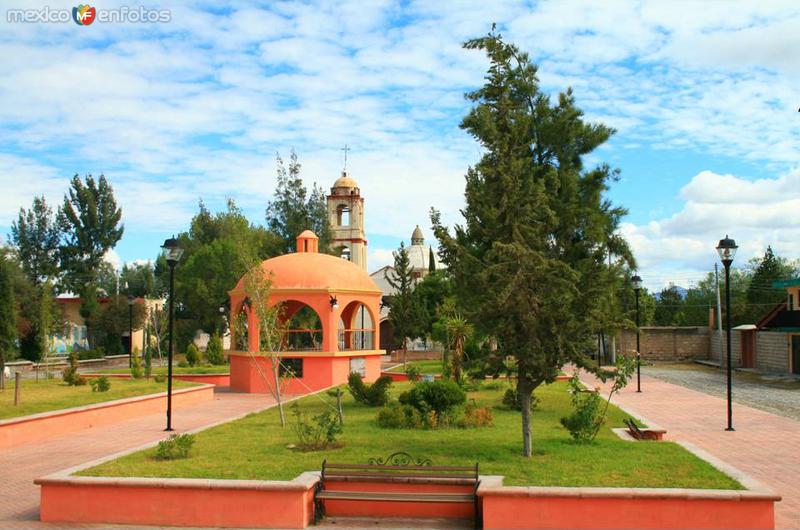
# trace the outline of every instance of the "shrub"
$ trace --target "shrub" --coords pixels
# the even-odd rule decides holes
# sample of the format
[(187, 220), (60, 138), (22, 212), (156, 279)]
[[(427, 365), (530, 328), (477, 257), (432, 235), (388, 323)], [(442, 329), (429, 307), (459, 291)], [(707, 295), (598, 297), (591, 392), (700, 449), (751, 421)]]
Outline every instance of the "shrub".
[(421, 378), (421, 370), (417, 365), (413, 364), (408, 364), (405, 369), (405, 373), (407, 377), (410, 382), (418, 382)]
[(150, 378), (152, 374), (152, 369), (153, 347), (148, 345), (145, 349), (144, 364), (144, 375), (146, 378)]
[(461, 428), (477, 428), (493, 426), (493, 415), (491, 409), (488, 407), (479, 407), (473, 402), (465, 404), (463, 416), (457, 421), (457, 426)]
[(100, 377), (89, 379), (89, 383), (92, 388), (92, 392), (105, 392), (109, 390), (111, 386), (109, 377), (104, 376)]
[(201, 356), (199, 351), (195, 345), (192, 343), (187, 346), (185, 357), (187, 362), (189, 366), (195, 366), (199, 364), (201, 360)]
[(188, 362), (184, 360), (182, 360), (177, 363), (177, 365), (178, 367), (185, 368), (190, 366)]
[[(521, 411), (522, 407), (521, 403), (519, 399), (516, 387), (512, 387), (507, 389), (503, 397), (502, 404), (513, 410)], [(539, 399), (532, 393), (530, 401), (530, 408), (532, 412), (538, 407)]]
[(153, 377), (153, 378), (156, 383), (162, 383), (166, 381), (166, 376), (164, 375), (158, 374)]
[(402, 404), (411, 406), (418, 410), (423, 416), (431, 412), (433, 416), (434, 423), (439, 426), (447, 422), (447, 418), (456, 407), (466, 402), (466, 394), (455, 381), (447, 380), (439, 380), (430, 382), (422, 382), (400, 395), (399, 399)]
[(341, 445), (337, 440), (337, 436), (343, 431), (336, 415), (330, 409), (326, 409), (323, 413), (315, 416), (309, 421), (304, 413), (300, 409), (299, 405), (295, 402), (291, 407), (294, 418), (294, 423), (293, 427), (298, 439), (297, 448), (302, 451), (314, 451), (331, 448), (340, 447)]
[(100, 359), (105, 356), (105, 350), (101, 347), (96, 347), (96, 348), (85, 350), (79, 350), (77, 353), (79, 360)]
[(205, 354), (208, 362), (213, 365), (222, 365), (226, 363), (223, 355), (223, 350), (222, 341), (218, 334), (215, 333), (210, 339), (207, 346)]
[(599, 419), (600, 407), (602, 400), (598, 392), (590, 391), (586, 391), (583, 389), (576, 373), (570, 380), (569, 385), (572, 396), (573, 412), (568, 416), (560, 419), (561, 423), (568, 431), (575, 441), (581, 443), (588, 443), (594, 438)]
[(131, 375), (132, 379), (141, 379), (144, 375), (144, 369), (143, 369), (141, 356), (138, 347), (132, 352), (131, 359)]
[(349, 375), (348, 382), (348, 388), (355, 401), (370, 406), (382, 406), (387, 404), (389, 400), (389, 389), (393, 380), (388, 376), (381, 376), (371, 385), (364, 383), (360, 374), (353, 372)]
[(416, 429), (420, 429), (428, 426), (426, 419), (418, 410), (409, 405), (402, 405), (395, 403), (383, 407), (379, 412), (376, 419), (379, 426), (383, 428), (396, 429), (407, 428)]
[(69, 366), (63, 370), (62, 375), (63, 381), (70, 386), (81, 386), (87, 383), (86, 379), (78, 373), (78, 354), (76, 351), (72, 351), (69, 356)]
[(171, 460), (187, 458), (191, 449), (195, 442), (195, 437), (191, 434), (183, 434), (177, 435), (173, 434), (166, 440), (161, 440), (158, 444), (154, 458), (158, 460)]

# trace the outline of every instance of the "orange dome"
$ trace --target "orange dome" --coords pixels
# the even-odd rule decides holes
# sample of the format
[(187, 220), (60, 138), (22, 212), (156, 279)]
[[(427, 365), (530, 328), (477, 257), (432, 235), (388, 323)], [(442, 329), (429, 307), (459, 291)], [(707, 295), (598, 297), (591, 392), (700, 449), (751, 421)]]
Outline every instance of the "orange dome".
[[(299, 252), (268, 259), (262, 262), (260, 266), (265, 271), (272, 271), (273, 290), (292, 290), (296, 289), (313, 290), (349, 290), (370, 291), (378, 293), (382, 292), (366, 272), (358, 266), (347, 260), (330, 255), (313, 252)], [(244, 288), (244, 277), (236, 285), (235, 292)]]

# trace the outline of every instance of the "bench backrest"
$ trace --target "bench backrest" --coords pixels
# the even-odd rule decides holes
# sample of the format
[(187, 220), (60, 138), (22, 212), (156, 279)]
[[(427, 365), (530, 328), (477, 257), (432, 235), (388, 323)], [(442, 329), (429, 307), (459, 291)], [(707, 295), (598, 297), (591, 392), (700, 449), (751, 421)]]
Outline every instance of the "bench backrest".
[(325, 459), (322, 466), (322, 481), (354, 478), (352, 479), (399, 478), (450, 479), (472, 483), (479, 481), (479, 466), (477, 462), (474, 466), (432, 466), (429, 460), (414, 460), (404, 453), (402, 458), (395, 458), (397, 453), (384, 460), (380, 459), (371, 459), (369, 464), (335, 463), (329, 463)]

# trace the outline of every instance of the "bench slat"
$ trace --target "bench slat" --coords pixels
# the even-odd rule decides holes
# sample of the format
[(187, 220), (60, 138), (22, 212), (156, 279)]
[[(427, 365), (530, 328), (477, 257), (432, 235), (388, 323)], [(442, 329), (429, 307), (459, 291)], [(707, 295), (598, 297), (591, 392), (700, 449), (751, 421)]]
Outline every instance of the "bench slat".
[(350, 477), (365, 478), (375, 477), (382, 478), (426, 478), (449, 479), (464, 479), (472, 481), (477, 481), (476, 475), (450, 474), (446, 475), (433, 473), (386, 473), (376, 472), (372, 473), (368, 472), (353, 472), (331, 471), (326, 470), (325, 479), (330, 480), (337, 478), (346, 478)]
[(325, 469), (347, 469), (362, 470), (366, 469), (371, 470), (404, 470), (437, 471), (468, 471), (475, 472), (475, 466), (390, 466), (363, 464), (343, 464), (325, 463)]
[(322, 490), (317, 495), (317, 499), (338, 500), (363, 500), (376, 501), (399, 502), (420, 502), (443, 503), (471, 503), (475, 501), (475, 495), (471, 494), (429, 494), (382, 492), (359, 492)]

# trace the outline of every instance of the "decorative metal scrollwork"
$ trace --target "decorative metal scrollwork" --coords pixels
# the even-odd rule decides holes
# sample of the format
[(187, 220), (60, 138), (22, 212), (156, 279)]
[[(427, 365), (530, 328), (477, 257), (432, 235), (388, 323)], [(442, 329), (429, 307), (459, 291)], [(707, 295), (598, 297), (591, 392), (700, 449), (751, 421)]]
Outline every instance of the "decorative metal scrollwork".
[(416, 459), (406, 452), (395, 452), (384, 459), (380, 458), (371, 458), (367, 461), (369, 465), (387, 466), (416, 466), (420, 467), (433, 465), (429, 458), (422, 458)]

